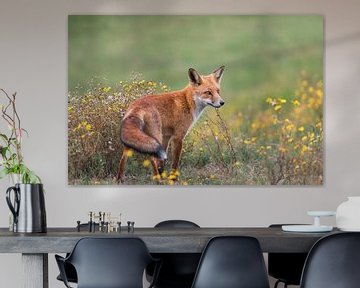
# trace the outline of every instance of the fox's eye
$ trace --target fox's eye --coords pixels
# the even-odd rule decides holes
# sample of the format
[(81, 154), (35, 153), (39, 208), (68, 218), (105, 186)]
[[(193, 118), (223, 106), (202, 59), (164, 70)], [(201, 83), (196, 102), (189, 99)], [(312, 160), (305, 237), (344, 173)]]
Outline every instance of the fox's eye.
[(210, 91), (206, 91), (203, 93), (209, 96), (211, 95), (211, 92)]

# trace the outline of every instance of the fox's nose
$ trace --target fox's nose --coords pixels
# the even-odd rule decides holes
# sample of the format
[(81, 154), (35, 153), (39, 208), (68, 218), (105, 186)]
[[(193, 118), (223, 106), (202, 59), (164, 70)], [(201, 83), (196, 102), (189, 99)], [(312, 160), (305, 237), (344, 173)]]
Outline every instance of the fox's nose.
[(223, 100), (220, 100), (220, 104), (222, 107), (225, 103)]

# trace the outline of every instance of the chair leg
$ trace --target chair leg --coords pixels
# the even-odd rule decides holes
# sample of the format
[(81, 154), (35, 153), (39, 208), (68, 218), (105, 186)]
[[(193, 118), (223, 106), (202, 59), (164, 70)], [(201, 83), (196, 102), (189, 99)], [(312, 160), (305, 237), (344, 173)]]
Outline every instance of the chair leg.
[(282, 287), (287, 288), (288, 287), (287, 283), (280, 280), (277, 280), (274, 285), (274, 288), (277, 288), (279, 284), (280, 283), (284, 283), (284, 286)]

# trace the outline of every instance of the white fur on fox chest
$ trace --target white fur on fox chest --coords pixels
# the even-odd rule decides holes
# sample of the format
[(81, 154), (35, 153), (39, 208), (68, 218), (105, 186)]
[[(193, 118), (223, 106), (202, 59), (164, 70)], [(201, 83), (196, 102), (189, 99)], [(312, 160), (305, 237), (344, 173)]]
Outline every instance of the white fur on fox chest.
[(195, 110), (193, 112), (193, 120), (190, 126), (187, 131), (186, 136), (198, 120), (200, 117), (204, 109), (207, 105), (202, 101), (195, 97), (194, 102), (195, 100)]

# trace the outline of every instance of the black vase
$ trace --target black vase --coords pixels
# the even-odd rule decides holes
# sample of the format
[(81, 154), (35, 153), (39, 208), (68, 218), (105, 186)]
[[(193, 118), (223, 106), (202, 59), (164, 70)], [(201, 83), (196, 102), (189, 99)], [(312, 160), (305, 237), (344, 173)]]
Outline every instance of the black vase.
[[(9, 187), (6, 192), (6, 200), (9, 207), (12, 213), (14, 218), (13, 225), (13, 232), (30, 233), (43, 233), (47, 232), (46, 215), (45, 203), (43, 185), (41, 184), (15, 184), (15, 186)], [(11, 196), (12, 192), (14, 193), (13, 198), (13, 203), (11, 200)]]

